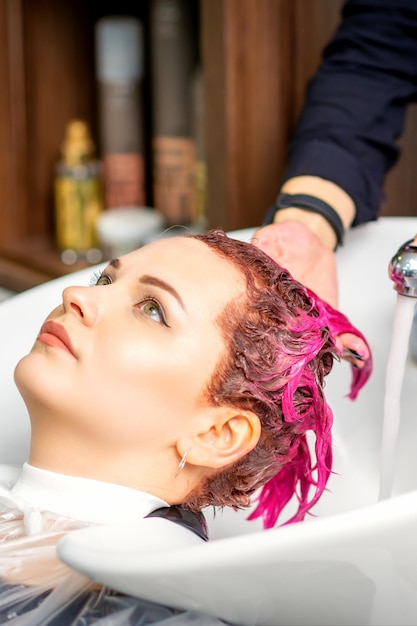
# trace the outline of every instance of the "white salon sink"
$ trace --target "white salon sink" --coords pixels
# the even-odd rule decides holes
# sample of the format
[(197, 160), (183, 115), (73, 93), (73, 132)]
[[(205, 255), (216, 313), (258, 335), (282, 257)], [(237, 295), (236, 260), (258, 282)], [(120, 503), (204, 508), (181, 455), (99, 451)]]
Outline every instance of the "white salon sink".
[[(417, 233), (417, 218), (382, 218), (377, 222), (358, 227), (347, 234), (345, 244), (337, 253), (340, 284), (340, 308), (367, 338), (373, 352), (374, 370), (370, 380), (354, 402), (347, 398), (351, 374), (347, 363), (336, 364), (327, 382), (327, 394), (334, 413), (334, 472), (328, 484), (328, 490), (313, 511), (315, 516), (302, 523), (265, 531), (260, 524), (246, 521), (246, 512), (225, 511), (214, 516), (207, 512), (213, 540), (206, 544), (179, 550), (141, 554), (131, 550), (131, 537), (118, 538), (118, 550), (111, 550), (99, 533), (85, 546), (81, 535), (78, 544), (74, 533), (74, 563), (81, 553), (91, 555), (90, 572), (100, 581), (148, 599), (184, 608), (195, 608), (242, 626), (317, 625), (417, 625), (417, 366), (409, 357), (406, 367), (401, 400), (402, 414), (398, 443), (393, 494), (390, 499), (378, 503), (380, 451), (386, 369), (397, 295), (388, 276), (388, 263), (399, 247)], [(30, 347), (43, 318), (59, 301), (62, 288), (76, 280), (88, 284), (89, 270), (42, 286), (0, 304), (0, 417), (1, 423), (0, 462), (21, 464), (27, 455), (28, 425), (23, 404), (13, 386), (12, 374), (15, 363)], [(250, 229), (233, 233), (237, 238), (250, 238)]]

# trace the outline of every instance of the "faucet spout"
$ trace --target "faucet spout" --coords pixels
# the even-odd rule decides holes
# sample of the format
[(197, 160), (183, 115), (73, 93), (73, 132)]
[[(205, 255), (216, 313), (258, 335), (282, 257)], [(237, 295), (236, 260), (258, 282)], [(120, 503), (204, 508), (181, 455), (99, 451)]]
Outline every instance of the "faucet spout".
[(394, 283), (394, 288), (399, 294), (417, 298), (417, 234), (414, 238), (406, 242), (399, 248), (397, 252), (392, 258), (389, 264), (389, 276)]

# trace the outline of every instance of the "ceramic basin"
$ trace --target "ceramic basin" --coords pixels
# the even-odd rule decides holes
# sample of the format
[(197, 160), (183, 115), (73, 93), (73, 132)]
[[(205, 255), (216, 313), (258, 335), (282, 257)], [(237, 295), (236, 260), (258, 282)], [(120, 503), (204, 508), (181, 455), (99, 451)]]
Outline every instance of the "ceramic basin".
[[(75, 539), (73, 546), (74, 564), (81, 553), (92, 556), (88, 573), (103, 582), (152, 600), (184, 608), (195, 608), (241, 626), (318, 625), (409, 625), (417, 623), (417, 366), (408, 355), (401, 396), (401, 422), (397, 445), (393, 491), (389, 499), (378, 503), (380, 455), (386, 368), (390, 347), (397, 295), (388, 276), (388, 263), (399, 247), (417, 233), (417, 218), (386, 218), (351, 230), (337, 255), (340, 284), (340, 308), (367, 337), (374, 355), (374, 371), (370, 380), (354, 402), (347, 398), (351, 373), (347, 363), (336, 364), (327, 382), (327, 394), (334, 412), (334, 471), (326, 492), (308, 521), (263, 532), (260, 523), (246, 521), (247, 512), (206, 512), (212, 538), (209, 543), (188, 548), (141, 553), (135, 550), (135, 537), (113, 531), (113, 549), (108, 551), (108, 539), (99, 528), (95, 537)], [(0, 304), (0, 464), (20, 464), (27, 456), (29, 429), (24, 406), (13, 384), (13, 368), (19, 357), (28, 351), (45, 316), (59, 301), (62, 288), (69, 284), (87, 284), (91, 269), (62, 278), (28, 291)], [(253, 229), (233, 232), (232, 236), (249, 239)]]

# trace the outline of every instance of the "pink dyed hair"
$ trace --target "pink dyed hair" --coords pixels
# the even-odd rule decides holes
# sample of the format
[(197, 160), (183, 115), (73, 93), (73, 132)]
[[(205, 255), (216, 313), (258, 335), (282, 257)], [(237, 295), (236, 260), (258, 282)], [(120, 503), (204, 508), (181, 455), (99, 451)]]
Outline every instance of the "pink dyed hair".
[[(337, 353), (330, 322), (339, 330), (359, 333), (348, 320), (292, 278), (290, 274), (254, 245), (229, 238), (223, 231), (214, 230), (192, 237), (203, 242), (238, 268), (247, 280), (247, 298), (229, 302), (218, 321), (226, 343), (225, 353), (208, 386), (207, 397), (211, 403), (254, 412), (260, 419), (262, 427), (260, 439), (254, 449), (242, 459), (211, 477), (188, 497), (184, 505), (195, 511), (208, 506), (249, 507), (253, 493), (261, 487), (256, 507), (248, 519), (262, 517), (265, 529), (274, 526), (281, 512), (294, 495), (298, 501), (298, 510), (286, 523), (301, 521), (318, 500), (325, 489), (332, 467), (331, 429), (333, 417), (323, 392), (325, 376), (330, 372)], [(369, 369), (354, 378), (355, 395), (370, 374)], [(314, 462), (307, 439), (308, 431), (315, 435), (315, 458)]]

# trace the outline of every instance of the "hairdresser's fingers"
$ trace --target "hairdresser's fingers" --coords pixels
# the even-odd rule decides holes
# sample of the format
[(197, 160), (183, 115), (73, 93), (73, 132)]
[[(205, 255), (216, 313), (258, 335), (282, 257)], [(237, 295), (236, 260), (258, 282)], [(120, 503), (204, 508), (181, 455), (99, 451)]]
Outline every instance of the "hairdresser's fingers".
[(360, 369), (363, 368), (370, 355), (369, 349), (364, 341), (356, 335), (352, 333), (342, 333), (336, 337), (336, 344), (341, 354), (341, 358), (351, 363)]
[(337, 308), (337, 282), (336, 261), (334, 253), (323, 245), (317, 236), (306, 227), (302, 222), (288, 221), (261, 227), (255, 231), (252, 242), (259, 247), (281, 265), (290, 271), (293, 277), (313, 291), (324, 301)]
[[(273, 258), (277, 262), (287, 268), (296, 279), (313, 291), (326, 302), (337, 308), (337, 284), (336, 261), (334, 253), (323, 246), (317, 237), (307, 229), (305, 225), (298, 222), (283, 222), (262, 227), (255, 232), (253, 242)], [(370, 356), (370, 352), (364, 340), (356, 334), (350, 333), (341, 333), (336, 338), (336, 344), (343, 359), (362, 369)]]

